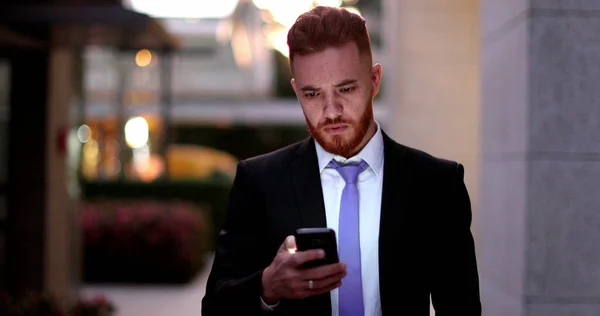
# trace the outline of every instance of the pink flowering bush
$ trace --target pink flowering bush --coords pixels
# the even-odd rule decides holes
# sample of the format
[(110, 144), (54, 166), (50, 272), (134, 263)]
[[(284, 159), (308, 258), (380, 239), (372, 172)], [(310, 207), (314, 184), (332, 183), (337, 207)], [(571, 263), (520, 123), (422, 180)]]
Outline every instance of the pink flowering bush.
[(105, 297), (100, 295), (90, 299), (79, 298), (76, 302), (71, 302), (60, 300), (51, 295), (32, 291), (29, 291), (18, 295), (10, 295), (6, 293), (0, 294), (0, 315), (5, 316), (112, 316), (116, 309), (112, 302)]
[(134, 200), (120, 200), (118, 201), (105, 201), (83, 204), (80, 211), (80, 222), (84, 238), (84, 281), (91, 283), (185, 283), (195, 276), (203, 266), (208, 234), (205, 212), (193, 204), (182, 202), (165, 202)]
[(70, 312), (69, 316), (108, 316), (113, 315), (116, 309), (114, 305), (107, 298), (103, 296), (97, 296), (90, 299), (83, 299), (83, 298), (78, 301), (70, 308)]
[(54, 297), (50, 295), (31, 292), (26, 292), (19, 295), (10, 295), (7, 293), (0, 294), (0, 315), (7, 316), (69, 316), (65, 311), (63, 304)]

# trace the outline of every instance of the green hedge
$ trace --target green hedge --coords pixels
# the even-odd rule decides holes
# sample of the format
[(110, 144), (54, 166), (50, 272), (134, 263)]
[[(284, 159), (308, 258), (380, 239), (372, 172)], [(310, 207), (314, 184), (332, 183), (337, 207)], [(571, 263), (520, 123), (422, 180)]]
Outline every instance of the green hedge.
[(86, 201), (133, 199), (150, 199), (162, 201), (172, 201), (176, 200), (193, 202), (206, 209), (210, 215), (209, 240), (207, 245), (209, 250), (214, 250), (215, 240), (225, 219), (229, 193), (232, 182), (229, 178), (222, 176), (217, 176), (205, 181), (199, 180), (175, 180), (148, 182), (116, 181), (93, 181), (81, 180), (82, 199)]

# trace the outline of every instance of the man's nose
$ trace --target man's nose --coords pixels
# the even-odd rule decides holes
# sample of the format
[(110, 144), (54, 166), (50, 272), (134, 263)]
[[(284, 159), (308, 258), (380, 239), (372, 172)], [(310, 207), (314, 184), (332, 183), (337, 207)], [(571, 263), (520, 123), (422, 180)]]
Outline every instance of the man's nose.
[(324, 101), (325, 101), (324, 108), (324, 114), (325, 118), (329, 119), (333, 119), (337, 118), (341, 116), (343, 112), (343, 106), (336, 100), (335, 96), (331, 96), (326, 97)]

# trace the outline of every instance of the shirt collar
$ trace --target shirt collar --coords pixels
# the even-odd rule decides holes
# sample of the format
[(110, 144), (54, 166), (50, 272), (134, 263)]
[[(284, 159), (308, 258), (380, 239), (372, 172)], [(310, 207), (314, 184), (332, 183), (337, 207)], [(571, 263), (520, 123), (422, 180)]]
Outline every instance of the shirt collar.
[(359, 162), (360, 160), (364, 160), (378, 177), (381, 173), (383, 162), (383, 154), (384, 150), (383, 145), (383, 138), (381, 129), (378, 122), (376, 122), (377, 129), (374, 135), (367, 143), (363, 149), (356, 155), (347, 159), (341, 156), (332, 154), (324, 150), (322, 146), (317, 142), (315, 141), (317, 155), (319, 167), (319, 172), (322, 172), (333, 159), (341, 163), (354, 162)]

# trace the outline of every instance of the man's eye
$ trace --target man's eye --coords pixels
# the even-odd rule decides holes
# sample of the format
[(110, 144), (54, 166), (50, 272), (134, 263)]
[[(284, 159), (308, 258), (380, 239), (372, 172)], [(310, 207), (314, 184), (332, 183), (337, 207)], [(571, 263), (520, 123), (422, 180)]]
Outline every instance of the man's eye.
[(350, 92), (355, 89), (353, 88), (355, 87), (346, 87), (344, 88), (343, 89), (342, 87), (341, 92)]
[(317, 95), (316, 92), (307, 92), (306, 94), (305, 92), (305, 97), (307, 97), (311, 98), (316, 96)]

